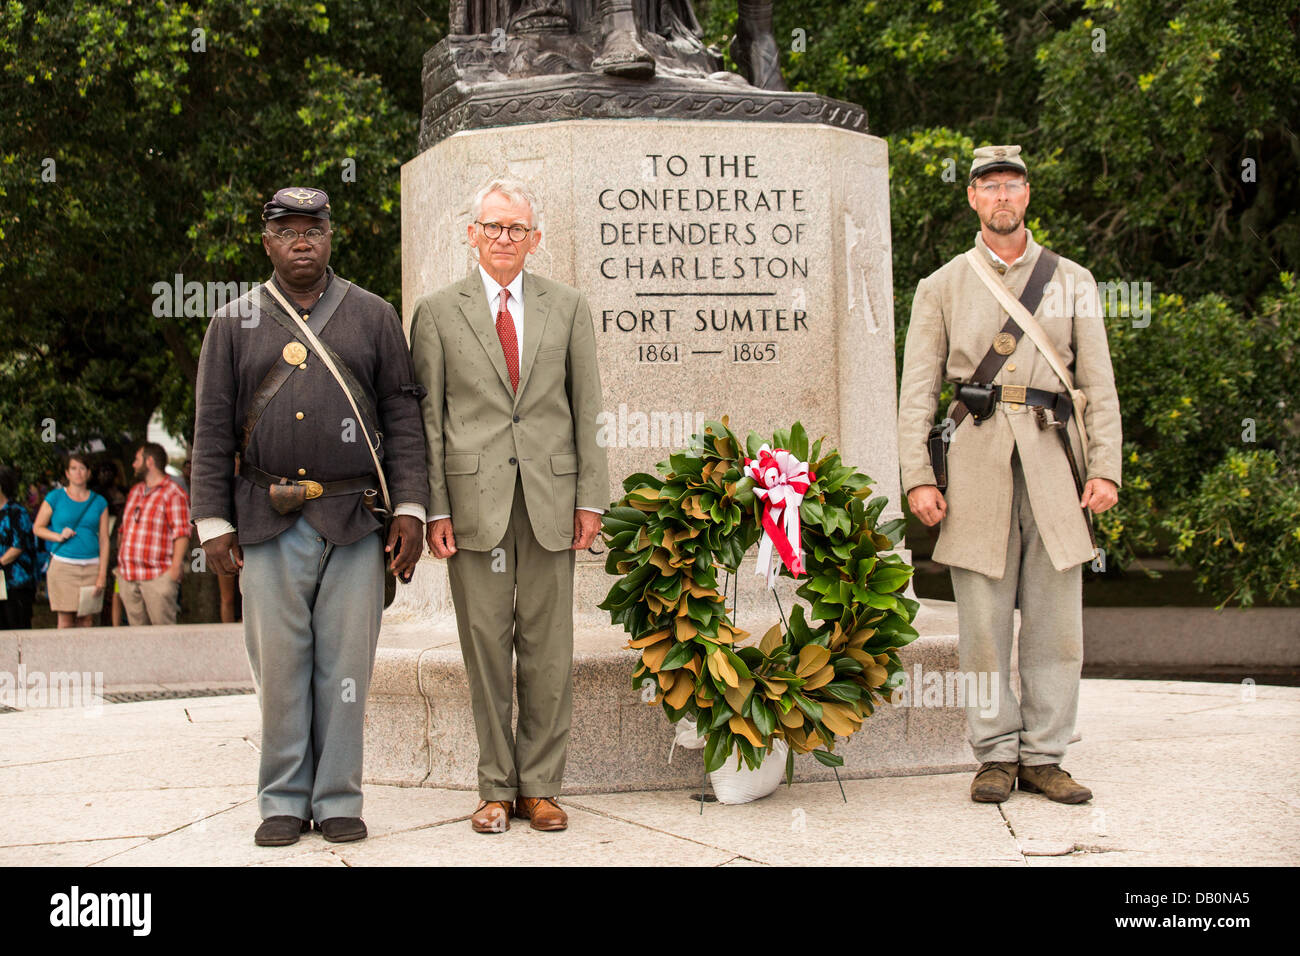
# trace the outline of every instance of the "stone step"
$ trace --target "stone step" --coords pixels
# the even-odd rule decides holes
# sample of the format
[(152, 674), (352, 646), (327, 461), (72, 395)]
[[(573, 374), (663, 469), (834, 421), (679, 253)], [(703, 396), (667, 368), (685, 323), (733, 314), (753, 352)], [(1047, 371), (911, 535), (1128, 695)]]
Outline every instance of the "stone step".
[[(454, 617), (444, 611), (419, 620), (394, 620), (386, 613), (367, 707), (365, 780), (375, 783), (466, 789), (476, 788), (477, 744)], [(629, 682), (638, 654), (625, 648), (626, 633), (589, 613), (576, 617), (574, 668), (574, 712), (566, 779), (567, 793), (698, 787), (703, 775), (701, 752), (676, 748), (669, 760), (673, 730), (659, 707), (644, 704)], [(172, 692), (200, 687), (247, 688), (251, 683), (241, 624), (107, 629), (8, 632), (0, 642), (0, 671), (18, 678), (24, 673), (94, 675), (93, 693), (140, 691)], [(923, 697), (916, 706), (881, 707), (851, 740), (837, 745), (846, 762), (840, 776), (847, 778), (947, 772), (972, 767), (961, 708), (926, 705)], [(958, 671), (955, 605), (925, 600), (917, 624), (922, 636), (899, 654), (910, 675)], [(760, 608), (741, 586), (741, 624), (761, 634), (775, 608)], [(795, 761), (800, 780), (834, 779), (832, 771), (806, 756)]]
[[(371, 783), (476, 790), (477, 746), (464, 666), (452, 616), (442, 615), (428, 621), (384, 624), (367, 710), (365, 779)], [(666, 789), (699, 786), (703, 778), (702, 751), (678, 748), (670, 754), (674, 730), (659, 706), (644, 704), (630, 682), (639, 652), (627, 649), (623, 630), (583, 616), (575, 629), (573, 716), (564, 792), (579, 793)], [(881, 707), (849, 741), (838, 740), (836, 751), (846, 759), (840, 774), (844, 779), (950, 772), (975, 768), (965, 737), (964, 709), (928, 701), (922, 694), (914, 706)], [(916, 624), (922, 636), (899, 653), (909, 675), (958, 672), (955, 605), (925, 601)], [(796, 759), (797, 780), (834, 780), (834, 772), (807, 755)]]
[(0, 633), (0, 673), (21, 673), (26, 675), (91, 674), (101, 686), (112, 691), (128, 691), (144, 688), (175, 689), (199, 686), (234, 687), (252, 686), (252, 678), (241, 624), (184, 624), (154, 627), (103, 627), (9, 631)]

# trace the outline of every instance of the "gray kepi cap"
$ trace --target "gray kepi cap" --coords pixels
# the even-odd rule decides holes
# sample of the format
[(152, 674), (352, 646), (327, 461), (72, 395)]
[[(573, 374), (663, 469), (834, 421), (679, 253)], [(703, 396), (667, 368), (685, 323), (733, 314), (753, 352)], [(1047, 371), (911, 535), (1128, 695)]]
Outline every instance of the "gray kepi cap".
[(996, 171), (1013, 171), (1023, 173), (1027, 176), (1027, 168), (1020, 155), (1021, 147), (1017, 145), (988, 145), (975, 148), (968, 181), (972, 183), (981, 176)]

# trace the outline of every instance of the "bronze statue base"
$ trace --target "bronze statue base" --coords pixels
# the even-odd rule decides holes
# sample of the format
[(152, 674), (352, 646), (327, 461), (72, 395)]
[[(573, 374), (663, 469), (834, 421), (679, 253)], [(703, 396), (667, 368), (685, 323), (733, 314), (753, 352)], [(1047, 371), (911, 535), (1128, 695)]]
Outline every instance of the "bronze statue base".
[(418, 148), (422, 151), (461, 130), (586, 118), (690, 119), (823, 124), (865, 133), (869, 130), (865, 110), (856, 105), (808, 93), (758, 89), (736, 74), (717, 71), (717, 55), (701, 47), (698, 51), (671, 48), (657, 36), (640, 37), (657, 62), (654, 76), (648, 80), (611, 75), (592, 67), (600, 54), (598, 36), (578, 35), (533, 35), (505, 37), (497, 41), (485, 36), (448, 36), (426, 52), (422, 77), (424, 97)]

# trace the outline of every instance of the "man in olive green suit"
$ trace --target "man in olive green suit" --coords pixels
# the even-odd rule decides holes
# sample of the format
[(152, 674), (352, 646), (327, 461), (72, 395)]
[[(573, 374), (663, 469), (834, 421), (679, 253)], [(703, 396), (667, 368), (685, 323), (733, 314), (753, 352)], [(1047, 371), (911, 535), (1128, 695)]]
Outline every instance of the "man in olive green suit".
[[(606, 455), (595, 439), (602, 394), (589, 306), (579, 291), (522, 269), (540, 239), (537, 201), (524, 182), (499, 178), (476, 195), (468, 234), (479, 255), (479, 267), (464, 279), (420, 299), (413, 310), (411, 346), (417, 377), (428, 393), (423, 402), (431, 502), (427, 538), (434, 556), (446, 559), (479, 743), (479, 805), (470, 821), (477, 832), (505, 832), (512, 811), (540, 830), (564, 830), (568, 818), (555, 799), (561, 790), (571, 716), (572, 602), (575, 551), (591, 547), (610, 494)], [(512, 652), (518, 657), (519, 734), (511, 737)]]

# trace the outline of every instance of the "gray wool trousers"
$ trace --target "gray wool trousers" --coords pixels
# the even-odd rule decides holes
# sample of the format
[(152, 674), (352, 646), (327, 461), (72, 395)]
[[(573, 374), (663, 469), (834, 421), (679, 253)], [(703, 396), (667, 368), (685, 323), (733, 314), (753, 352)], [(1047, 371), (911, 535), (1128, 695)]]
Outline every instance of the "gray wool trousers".
[(383, 549), (377, 533), (346, 546), (331, 545), (302, 517), (289, 529), (269, 541), (243, 547), (244, 565), (241, 575), (246, 646), (261, 705), (262, 734), (257, 796), (261, 817), (288, 815), (317, 820), (361, 816), (364, 712), (383, 608)]
[[(1018, 762), (1028, 765), (1062, 763), (1076, 720), (1083, 649), (1081, 580), (1082, 564), (1063, 572), (1055, 569), (1036, 527), (1019, 456), (1012, 453), (1013, 497), (1004, 576), (999, 580), (963, 568), (950, 568), (958, 612), (959, 654), (962, 671), (997, 688), (997, 708), (968, 704), (966, 710), (969, 742), (978, 761)], [(1018, 656), (1021, 696), (1017, 700), (1010, 682), (1010, 668), (1017, 601), (1021, 614)]]

